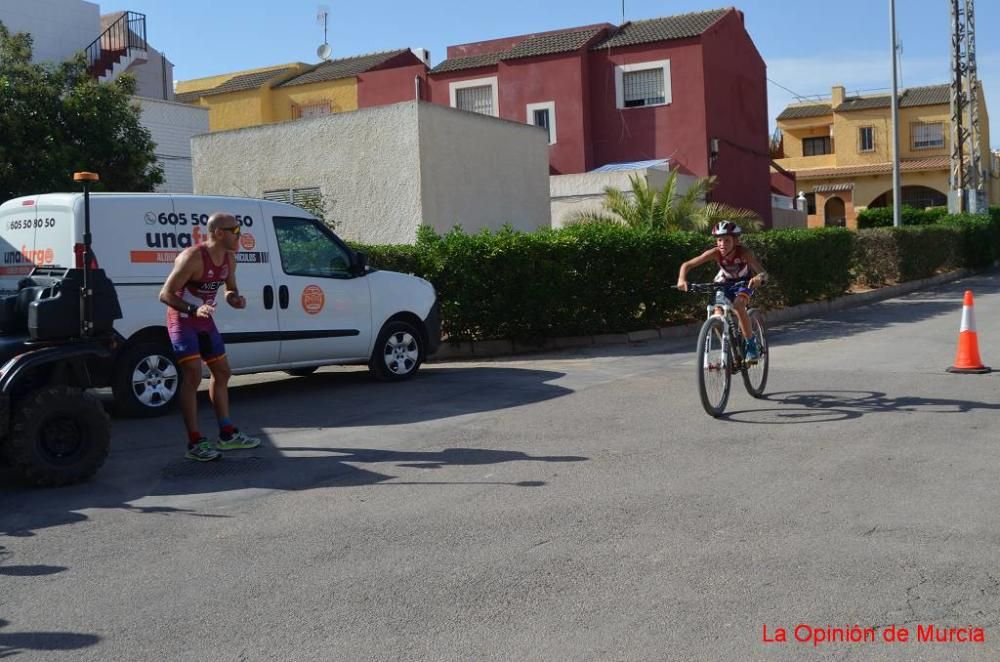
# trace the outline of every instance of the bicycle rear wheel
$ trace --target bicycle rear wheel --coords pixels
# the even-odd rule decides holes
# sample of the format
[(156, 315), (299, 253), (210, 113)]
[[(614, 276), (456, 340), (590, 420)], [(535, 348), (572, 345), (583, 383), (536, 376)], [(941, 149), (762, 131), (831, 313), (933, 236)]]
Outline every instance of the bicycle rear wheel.
[(743, 382), (748, 393), (755, 398), (763, 398), (769, 370), (769, 348), (766, 333), (766, 324), (762, 314), (758, 311), (752, 310), (749, 315), (752, 332), (755, 338), (759, 352), (758, 362), (745, 365), (742, 371)]
[(721, 319), (711, 318), (705, 322), (700, 331), (697, 347), (696, 364), (699, 393), (703, 407), (708, 414), (714, 417), (721, 416), (727, 403), (731, 385), (731, 363), (724, 346), (725, 327)]

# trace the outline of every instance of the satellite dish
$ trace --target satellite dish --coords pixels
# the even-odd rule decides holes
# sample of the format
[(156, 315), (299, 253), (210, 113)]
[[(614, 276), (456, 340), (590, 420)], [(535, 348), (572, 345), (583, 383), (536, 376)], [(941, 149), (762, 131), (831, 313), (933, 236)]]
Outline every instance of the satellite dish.
[(317, 55), (320, 59), (325, 61), (329, 59), (332, 51), (328, 43), (327, 32), (329, 9), (330, 8), (324, 5), (320, 5), (317, 12), (317, 22), (323, 25), (324, 31), (324, 41), (317, 49)]

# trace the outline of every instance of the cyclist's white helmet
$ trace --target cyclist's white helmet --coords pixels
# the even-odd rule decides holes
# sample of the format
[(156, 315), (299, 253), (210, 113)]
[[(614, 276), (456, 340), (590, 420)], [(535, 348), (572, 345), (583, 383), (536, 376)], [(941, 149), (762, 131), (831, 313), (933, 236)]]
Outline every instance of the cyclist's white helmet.
[(713, 227), (711, 232), (712, 236), (716, 237), (728, 235), (738, 237), (742, 234), (742, 230), (739, 225), (732, 221), (720, 221)]

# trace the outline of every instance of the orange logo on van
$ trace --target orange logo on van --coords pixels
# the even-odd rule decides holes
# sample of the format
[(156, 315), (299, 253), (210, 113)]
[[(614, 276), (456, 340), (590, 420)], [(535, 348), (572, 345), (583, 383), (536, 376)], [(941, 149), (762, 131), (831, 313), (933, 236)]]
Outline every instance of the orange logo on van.
[(243, 233), (240, 237), (240, 244), (243, 249), (247, 251), (251, 251), (255, 246), (255, 240), (252, 234), (248, 233)]
[(301, 302), (303, 309), (307, 314), (314, 315), (319, 313), (323, 308), (325, 304), (325, 295), (322, 289), (315, 285), (309, 285), (303, 291), (301, 297)]

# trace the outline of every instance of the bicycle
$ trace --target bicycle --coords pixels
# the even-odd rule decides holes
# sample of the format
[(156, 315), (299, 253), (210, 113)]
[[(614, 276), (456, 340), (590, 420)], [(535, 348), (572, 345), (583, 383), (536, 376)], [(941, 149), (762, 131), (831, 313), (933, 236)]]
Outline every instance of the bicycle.
[[(752, 333), (756, 340), (760, 357), (755, 361), (744, 361), (744, 342), (732, 304), (725, 296), (724, 289), (731, 284), (714, 283), (688, 283), (688, 292), (714, 293), (714, 301), (707, 306), (707, 318), (700, 331), (696, 351), (699, 358), (696, 365), (700, 399), (706, 412), (715, 418), (722, 415), (728, 402), (733, 372), (741, 373), (746, 391), (754, 398), (763, 398), (769, 370), (769, 347), (767, 342), (765, 321), (760, 311), (748, 309)], [(742, 280), (737, 286), (746, 286)]]

